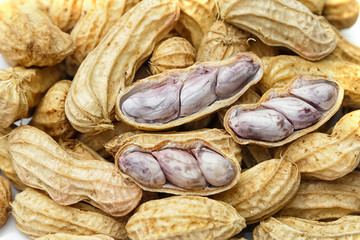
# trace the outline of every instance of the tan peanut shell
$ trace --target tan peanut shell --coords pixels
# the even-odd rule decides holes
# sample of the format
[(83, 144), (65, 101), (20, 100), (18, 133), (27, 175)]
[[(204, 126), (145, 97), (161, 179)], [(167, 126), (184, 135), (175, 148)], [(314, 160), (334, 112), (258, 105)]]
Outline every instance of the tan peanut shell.
[(85, 201), (101, 209), (108, 214), (115, 216), (122, 216), (127, 214), (133, 210), (138, 204), (141, 198), (142, 190), (134, 184), (129, 182), (124, 179), (117, 173), (113, 164), (105, 161), (93, 160), (80, 160), (72, 156), (55, 142), (51, 137), (42, 131), (32, 126), (20, 126), (11, 132), (9, 139), (9, 152), (13, 160), (14, 167), (19, 177), (26, 185), (46, 191), (57, 204), (68, 205), (81, 201)]
[(193, 46), (197, 49), (199, 48), (202, 39), (204, 35), (216, 20), (217, 16), (217, 1), (213, 0), (179, 0), (179, 4), (181, 9), (181, 13), (179, 19), (176, 24), (175, 29), (180, 35), (190, 41)]
[(75, 134), (76, 132), (66, 117), (65, 112), (65, 100), (72, 82), (69, 80), (63, 80), (58, 82), (57, 82), (49, 89), (45, 95), (41, 100), (34, 113), (31, 120), (30, 125), (34, 126), (44, 131), (51, 136), (56, 139), (64, 139), (69, 138)]
[(81, 15), (83, 2), (85, 0), (52, 0), (50, 5), (49, 12), (49, 16), (52, 22), (57, 26), (64, 32), (69, 32), (74, 26), (79, 19)]
[(184, 38), (180, 37), (171, 37), (161, 42), (156, 45), (154, 50), (150, 59), (150, 70), (153, 75), (158, 74), (167, 70), (174, 69), (185, 68), (190, 66), (194, 64), (196, 51), (191, 44), (191, 43)]
[(358, 108), (360, 107), (360, 95), (357, 89), (360, 89), (360, 66), (357, 64), (337, 59), (332, 59), (335, 57), (331, 56), (322, 60), (315, 62), (308, 61), (298, 56), (289, 56), (281, 55), (274, 57), (263, 57), (262, 60), (264, 64), (264, 74), (262, 79), (259, 83), (264, 88), (263, 91), (273, 88), (282, 87), (288, 84), (291, 79), (298, 75), (310, 74), (325, 75), (335, 78), (344, 90), (344, 99), (342, 105), (347, 107)]
[(75, 48), (75, 46), (69, 35), (63, 32), (49, 20), (48, 16), (43, 11), (36, 8), (36, 6), (32, 7), (22, 7), (3, 0), (0, 4), (0, 52), (5, 58), (24, 66), (52, 66), (62, 61), (65, 57), (73, 52)]
[(337, 46), (334, 51), (333, 54), (329, 55), (329, 58), (332, 57), (336, 60), (339, 57), (344, 60), (347, 61), (360, 65), (360, 47), (357, 46), (348, 41), (340, 32), (339, 30), (334, 29), (337, 34), (338, 38), (338, 42)]
[(314, 14), (321, 15), (325, 5), (326, 0), (297, 0), (307, 7), (310, 11), (314, 13)]
[(346, 215), (353, 214), (360, 214), (360, 205), (358, 204), (360, 200), (360, 171), (354, 171), (341, 178), (331, 181), (308, 180), (304, 180), (301, 182), (299, 190), (291, 201), (281, 209), (278, 215), (281, 216), (290, 216), (313, 220), (323, 220), (339, 218)]
[[(253, 85), (260, 81), (263, 73), (262, 70), (262, 62), (256, 55), (250, 52), (243, 53), (240, 53), (230, 58), (221, 61), (197, 63), (190, 67), (183, 69), (179, 69), (169, 70), (160, 74), (151, 76), (147, 78), (138, 81), (127, 88), (118, 95), (116, 102), (116, 114), (119, 119), (125, 123), (138, 129), (147, 130), (162, 130), (172, 128), (178, 126), (197, 120), (201, 119), (217, 111), (234, 103), (238, 99)], [(152, 86), (157, 86), (168, 80), (166, 76), (172, 76), (173, 73), (185, 75), (190, 72), (195, 71), (198, 66), (208, 66), (211, 68), (219, 68), (222, 66), (230, 65), (242, 58), (246, 58), (249, 57), (260, 66), (257, 72), (251, 78), (247, 80), (247, 84), (242, 87), (236, 94), (230, 97), (218, 100), (214, 102), (210, 105), (201, 109), (201, 110), (188, 116), (180, 117), (166, 123), (140, 123), (127, 116), (122, 112), (121, 107), (122, 101), (134, 92), (143, 90)], [(185, 79), (178, 78), (177, 81), (186, 81), (186, 77)]]
[(10, 203), (12, 199), (11, 189), (10, 186), (10, 182), (2, 176), (0, 176), (0, 227), (4, 225), (8, 218), (10, 214)]
[(110, 236), (116, 239), (126, 239), (125, 224), (116, 220), (113, 218), (101, 213), (87, 210), (81, 210), (75, 207), (59, 205), (45, 194), (37, 190), (31, 188), (27, 188), (22, 192), (16, 195), (14, 200), (11, 204), (13, 214), (17, 228), (31, 238), (36, 238), (44, 236), (48, 234), (63, 233), (79, 235), (89, 235), (102, 234)]
[(66, 70), (69, 75), (74, 76), (80, 65), (86, 57), (99, 43), (110, 29), (122, 15), (140, 1), (138, 0), (84, 0), (82, 5), (80, 18), (72, 30), (70, 35), (77, 46), (74, 53), (66, 58)]
[(333, 180), (342, 177), (351, 172), (359, 165), (360, 159), (360, 109), (349, 113), (342, 117), (335, 125), (331, 134), (321, 133), (320, 132), (310, 133), (292, 142), (281, 155), (293, 162), (297, 165), (303, 178), (316, 178), (324, 180)]
[(24, 190), (26, 187), (19, 178), (17, 174), (14, 169), (13, 165), (12, 160), (8, 152), (8, 135), (13, 129), (13, 127), (11, 127), (4, 129), (0, 129), (0, 168), (2, 173), (9, 179), (13, 186), (20, 190)]
[[(338, 110), (341, 106), (344, 95), (344, 90), (339, 84), (336, 80), (329, 77), (316, 75), (301, 75), (294, 78), (285, 86), (281, 88), (272, 88), (263, 94), (261, 98), (257, 103), (253, 104), (248, 104), (238, 105), (234, 106), (228, 110), (224, 118), (224, 124), (225, 128), (232, 136), (235, 141), (240, 144), (245, 145), (250, 144), (254, 144), (259, 145), (265, 147), (278, 147), (287, 144), (304, 135), (317, 129), (330, 119)], [(322, 81), (324, 80), (333, 83), (336, 88), (337, 93), (335, 102), (331, 108), (323, 112), (322, 113), (320, 119), (312, 125), (308, 127), (293, 131), (290, 135), (278, 141), (266, 141), (254, 139), (247, 138), (243, 138), (237, 135), (235, 131), (231, 128), (229, 123), (230, 119), (236, 115), (237, 111), (246, 110), (255, 110), (261, 108), (261, 104), (276, 96), (281, 97), (290, 96), (289, 90), (291, 90), (293, 85), (296, 85), (298, 81), (307, 81), (315, 83), (318, 81)]]
[[(118, 152), (114, 156), (116, 169), (126, 178), (128, 178), (135, 182), (138, 186), (147, 191), (164, 192), (174, 194), (198, 195), (205, 196), (221, 192), (231, 188), (239, 181), (241, 169), (241, 149), (224, 130), (216, 129), (203, 129), (188, 132), (158, 133), (143, 133), (132, 136), (124, 140), (121, 138), (113, 144), (112, 148), (106, 150), (110, 152)], [(178, 187), (170, 183), (167, 183), (160, 187), (147, 187), (137, 181), (133, 178), (122, 171), (119, 167), (118, 162), (120, 157), (127, 152), (140, 149), (138, 150), (145, 152), (155, 151), (171, 147), (174, 148), (185, 149), (189, 150), (201, 145), (213, 150), (219, 153), (234, 164), (236, 173), (233, 179), (227, 184), (220, 187), (208, 186), (203, 189), (195, 190), (189, 190)]]
[(360, 235), (360, 216), (346, 216), (334, 221), (328, 222), (324, 222), (302, 219), (301, 218), (289, 217), (270, 218), (260, 223), (253, 231), (253, 240), (297, 239), (317, 240), (322, 239), (332, 240), (359, 239)]
[(135, 214), (131, 217), (126, 225), (127, 232), (130, 239), (135, 240), (145, 239), (152, 240), (160, 240), (165, 239), (170, 240), (175, 239), (180, 240), (187, 239), (218, 240), (230, 238), (241, 231), (246, 226), (244, 218), (238, 214), (234, 208), (228, 204), (220, 201), (216, 201), (208, 198), (196, 196), (175, 196), (171, 197), (147, 202), (140, 206)]
[(94, 160), (107, 161), (96, 152), (88, 146), (77, 139), (60, 139), (58, 143), (59, 143), (60, 147), (62, 148), (73, 157), (79, 160), (85, 161), (90, 160)]
[(6, 69), (0, 69), (0, 127), (5, 128), (10, 126), (15, 120), (26, 117), (29, 117), (31, 109), (39, 104), (41, 98), (52, 85), (61, 78), (62, 70), (59, 65), (54, 67), (44, 68), (33, 68), (29, 69), (21, 67), (18, 67)]
[[(306, 59), (313, 60), (319, 60), (332, 52), (336, 46), (337, 40), (336, 34), (329, 25), (323, 24), (317, 19), (313, 13), (302, 4), (296, 0), (265, 0), (248, 1), (226, 0), (219, 0), (220, 14), (223, 19), (239, 28), (247, 31), (253, 34), (266, 44), (273, 46), (282, 46), (287, 47)], [(279, 9), (286, 9), (286, 11), (279, 11)]]
[(87, 235), (89, 236), (83, 235), (76, 235), (64, 233), (59, 233), (55, 234), (52, 234), (46, 235), (42, 237), (38, 238), (35, 239), (38, 240), (115, 240), (112, 237), (100, 234), (96, 235)]
[(65, 109), (67, 117), (75, 129), (84, 133), (96, 134), (114, 128), (112, 123), (115, 113), (115, 101), (119, 91), (129, 85), (133, 80), (135, 72), (140, 66), (148, 58), (156, 44), (159, 41), (171, 30), (179, 16), (180, 9), (177, 1), (163, 0), (146, 0), (141, 2), (124, 14), (108, 33), (98, 46), (86, 58), (79, 69), (74, 79), (65, 103)]
[(334, 26), (339, 29), (347, 28), (353, 25), (356, 21), (358, 17), (359, 13), (359, 5), (358, 1), (354, 0), (326, 0), (325, 3), (323, 14), (328, 20)]
[(288, 203), (295, 195), (300, 185), (300, 174), (295, 164), (289, 161), (282, 159), (271, 159), (263, 162), (245, 171), (241, 174), (239, 182), (232, 188), (222, 193), (213, 196), (214, 199), (226, 202), (233, 206), (246, 220), (247, 224), (258, 222), (272, 215)]
[(115, 123), (114, 124), (114, 129), (112, 130), (113, 129), (108, 130), (96, 135), (92, 135), (84, 133), (79, 134), (77, 135), (77, 139), (89, 146), (92, 149), (98, 152), (102, 157), (106, 157), (110, 156), (108, 152), (105, 150), (104, 145), (108, 142), (115, 137), (123, 134), (127, 132), (131, 132), (136, 131), (136, 129), (120, 121)]

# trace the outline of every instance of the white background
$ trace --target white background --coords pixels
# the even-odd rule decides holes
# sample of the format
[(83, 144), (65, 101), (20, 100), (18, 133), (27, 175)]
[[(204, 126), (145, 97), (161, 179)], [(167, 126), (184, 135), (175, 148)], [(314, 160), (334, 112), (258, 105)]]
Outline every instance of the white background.
[[(31, 238), (29, 238), (17, 229), (15, 224), (14, 219), (11, 215), (5, 225), (1, 228), (0, 229), (0, 239), (3, 240), (27, 240)], [(357, 23), (350, 28), (341, 31), (344, 36), (351, 42), (356, 45), (360, 47), (360, 19), (358, 19)], [(0, 69), (8, 67), (1, 56), (0, 54)], [(13, 199), (14, 199), (14, 195), (19, 192), (16, 189), (12, 188), (13, 195)], [(2, 1), (4, 0), (0, 0), (0, 2)]]

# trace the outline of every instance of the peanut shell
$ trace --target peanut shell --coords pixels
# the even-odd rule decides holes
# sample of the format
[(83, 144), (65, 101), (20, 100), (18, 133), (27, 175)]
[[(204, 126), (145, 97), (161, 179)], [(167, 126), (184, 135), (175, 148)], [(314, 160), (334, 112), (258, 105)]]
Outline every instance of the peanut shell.
[(56, 139), (64, 139), (69, 138), (75, 134), (76, 132), (66, 117), (65, 112), (65, 100), (72, 82), (69, 80), (63, 80), (56, 83), (49, 89), (45, 95), (41, 100), (33, 115), (31, 120), (30, 125), (34, 126), (44, 131), (51, 136)]
[(244, 218), (240, 216), (232, 206), (223, 202), (213, 200), (208, 198), (195, 196), (176, 196), (147, 202), (139, 207), (135, 214), (131, 217), (126, 225), (127, 232), (130, 239), (146, 239), (150, 240), (173, 239), (201, 239), (205, 240), (210, 239), (227, 239), (241, 231), (246, 226)]
[(40, 237), (50, 234), (61, 233), (65, 234), (86, 235), (104, 234), (110, 236), (115, 239), (127, 239), (125, 228), (125, 224), (115, 220), (115, 219), (100, 213), (86, 210), (82, 210), (69, 206), (63, 206), (56, 203), (49, 197), (45, 194), (37, 190), (30, 188), (28, 188), (15, 196), (15, 200), (11, 203), (12, 213), (15, 219), (16, 226), (29, 237), (34, 239)]
[(46, 13), (36, 8), (36, 5), (32, 7), (24, 7), (18, 6), (7, 1), (1, 1), (0, 6), (0, 52), (5, 58), (18, 64), (26, 67), (35, 66), (52, 66), (62, 61), (66, 56), (71, 54), (74, 50), (75, 46), (69, 35), (63, 32), (56, 26), (52, 24)]
[(360, 128), (359, 124), (360, 120), (360, 109), (349, 113), (342, 117), (336, 124), (331, 134), (321, 133), (320, 132), (310, 133), (292, 142), (281, 155), (293, 162), (297, 165), (303, 178), (315, 178), (325, 180), (333, 180), (342, 177), (351, 172), (359, 165), (360, 159)]
[(325, 3), (323, 14), (328, 20), (334, 26), (339, 29), (347, 28), (353, 25), (356, 21), (358, 17), (359, 13), (359, 5), (358, 1), (354, 0), (326, 0)]
[(360, 171), (354, 171), (344, 176), (332, 181), (304, 180), (301, 182), (299, 190), (293, 199), (278, 212), (278, 216), (290, 216), (313, 220), (325, 220), (343, 217), (343, 216), (351, 214), (360, 214), (360, 205), (358, 204), (360, 200)]
[(253, 231), (253, 240), (292, 239), (306, 239), (310, 240), (321, 239), (337, 240), (350, 239), (358, 239), (360, 235), (360, 216), (345, 216), (335, 221), (327, 222), (322, 222), (303, 219), (292, 217), (286, 217), (274, 218), (272, 217), (260, 223)]
[(154, 50), (150, 59), (150, 70), (153, 75), (158, 74), (163, 72), (167, 70), (174, 69), (185, 68), (190, 66), (194, 64), (196, 51), (191, 44), (191, 43), (184, 38), (180, 37), (173, 37), (165, 40), (161, 42), (156, 45)]
[(297, 0), (307, 7), (310, 11), (314, 13), (314, 14), (321, 15), (325, 5), (326, 0)]
[[(227, 22), (232, 24), (239, 28), (247, 31), (255, 35), (263, 42), (271, 46), (282, 46), (287, 47), (306, 59), (313, 60), (318, 60), (330, 54), (336, 48), (337, 39), (336, 35), (330, 26), (321, 23), (309, 9), (296, 0), (265, 0), (247, 1), (225, 0), (219, 0), (220, 16)], [(286, 11), (279, 12), (279, 9), (286, 9)]]
[(73, 157), (77, 159), (85, 161), (88, 160), (94, 160), (107, 161), (96, 152), (88, 146), (77, 139), (60, 139), (59, 142), (60, 147), (61, 147)]
[(10, 182), (6, 179), (4, 177), (0, 176), (0, 227), (4, 225), (8, 218), (10, 214), (10, 203), (12, 199), (11, 189), (10, 186)]
[[(99, 43), (110, 29), (122, 15), (140, 1), (138, 0), (84, 0), (82, 5), (80, 17), (70, 34), (76, 46), (74, 53), (66, 58), (66, 70), (69, 75), (74, 76), (80, 65), (86, 57)], [(74, 2), (80, 2), (79, 0)]]
[(113, 164), (105, 161), (93, 160), (80, 160), (72, 156), (62, 148), (48, 135), (42, 131), (31, 126), (20, 126), (11, 132), (9, 139), (9, 152), (13, 160), (14, 167), (20, 179), (28, 186), (44, 190), (50, 195), (53, 200), (59, 204), (65, 205), (69, 205), (83, 200), (101, 209), (108, 214), (115, 216), (122, 216), (127, 214), (133, 210), (138, 204), (141, 198), (142, 190), (134, 184), (127, 181), (120, 176), (116, 171)]
[[(216, 129), (204, 129), (187, 132), (159, 133), (143, 133), (132, 136), (126, 139), (119, 138), (114, 140), (113, 143), (109, 144), (107, 150), (114, 154), (116, 169), (126, 178), (128, 178), (135, 182), (138, 186), (147, 191), (164, 192), (174, 194), (186, 194), (206, 196), (224, 191), (229, 189), (237, 183), (240, 177), (241, 167), (241, 149), (224, 130)], [(195, 148), (199, 145), (202, 145), (219, 153), (234, 164), (236, 171), (234, 178), (227, 184), (221, 187), (209, 186), (203, 189), (197, 190), (189, 190), (177, 187), (170, 183), (167, 183), (160, 187), (149, 187), (145, 186), (129, 175), (125, 173), (120, 169), (118, 164), (120, 156), (134, 150), (138, 149), (142, 152), (148, 152), (160, 150), (168, 147), (189, 150)]]
[(49, 9), (49, 16), (52, 22), (57, 26), (64, 32), (70, 32), (71, 30), (79, 19), (82, 11), (83, 0), (52, 0)]
[(65, 108), (66, 114), (70, 122), (75, 129), (83, 133), (96, 134), (113, 128), (113, 123), (115, 112), (115, 101), (119, 91), (129, 85), (133, 80), (136, 71), (149, 56), (157, 43), (171, 30), (179, 16), (180, 10), (177, 1), (163, 0), (146, 0), (141, 2), (124, 14), (112, 28), (101, 42), (86, 58), (79, 69), (74, 79), (65, 103)]
[(52, 234), (46, 235), (42, 237), (38, 238), (35, 239), (38, 240), (65, 240), (63, 239), (70, 240), (115, 240), (112, 237), (100, 234), (99, 235), (83, 236), (70, 234), (62, 233), (58, 233), (56, 234)]
[(204, 35), (208, 30), (212, 24), (216, 21), (217, 13), (217, 1), (213, 0), (179, 0), (179, 4), (181, 9), (180, 17), (175, 26), (175, 30), (183, 37), (190, 41), (193, 46), (197, 49), (199, 48), (202, 39)]
[(29, 69), (21, 67), (18, 67), (0, 70), (0, 127), (5, 128), (10, 126), (15, 120), (22, 118), (29, 117), (31, 113), (31, 109), (38, 105), (42, 97), (49, 88), (57, 81), (61, 78), (62, 73), (62, 69), (59, 65), (54, 67), (44, 68), (33, 68)]
[(262, 162), (255, 166), (247, 170), (241, 174), (239, 182), (232, 188), (222, 193), (213, 196), (214, 199), (226, 202), (233, 206), (246, 220), (247, 224), (258, 222), (272, 215), (288, 203), (295, 195), (300, 185), (300, 174), (295, 164), (283, 159), (273, 159)]

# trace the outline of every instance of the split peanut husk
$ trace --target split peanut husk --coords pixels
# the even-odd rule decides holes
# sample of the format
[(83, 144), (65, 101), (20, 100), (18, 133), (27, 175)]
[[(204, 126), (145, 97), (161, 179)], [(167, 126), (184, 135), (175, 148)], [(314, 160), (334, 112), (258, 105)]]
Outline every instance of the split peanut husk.
[(255, 144), (267, 147), (277, 147), (288, 143), (304, 135), (317, 129), (334, 115), (340, 107), (342, 102), (344, 92), (340, 85), (334, 80), (328, 77), (312, 75), (305, 75), (303, 76), (295, 77), (288, 85), (282, 88), (273, 88), (266, 92), (256, 104), (241, 105), (233, 106), (226, 114), (224, 120), (224, 125), (226, 129), (232, 136), (237, 143), (245, 145), (248, 144)]
[(29, 117), (32, 108), (38, 105), (42, 97), (45, 93), (56, 81), (60, 80), (62, 73), (62, 69), (58, 64), (57, 66), (45, 68), (35, 68), (29, 69), (21, 67), (18, 67), (6, 69), (0, 69), (0, 127), (4, 128), (8, 127), (16, 120), (22, 118)]
[(133, 210), (138, 204), (141, 198), (142, 190), (134, 184), (127, 181), (117, 173), (113, 164), (105, 161), (93, 160), (80, 160), (74, 157), (65, 150), (47, 134), (37, 128), (30, 126), (20, 126), (11, 132), (9, 138), (9, 152), (13, 161), (14, 167), (20, 179), (28, 186), (44, 190), (59, 204), (68, 205), (81, 201), (85, 201), (101, 209), (105, 212), (114, 216), (122, 216), (127, 214)]
[(326, 220), (338, 218), (351, 214), (360, 214), (360, 171), (354, 171), (341, 178), (331, 181), (308, 180), (304, 180), (301, 182), (299, 190), (291, 201), (281, 209), (278, 215), (283, 216), (289, 216), (303, 218), (313, 220)]
[(283, 159), (271, 159), (263, 162), (245, 171), (241, 174), (239, 182), (232, 188), (222, 193), (213, 196), (214, 199), (226, 202), (233, 206), (246, 220), (247, 224), (258, 222), (272, 215), (288, 203), (295, 195), (300, 185), (300, 174), (295, 164)]
[(287, 147), (281, 154), (284, 157), (295, 163), (298, 166), (303, 178), (316, 178), (324, 180), (333, 180), (342, 177), (351, 172), (359, 165), (360, 159), (360, 109), (349, 113), (342, 117), (335, 125), (331, 134), (321, 133), (320, 132), (310, 133), (296, 140)]
[(175, 196), (171, 197), (147, 202), (140, 206), (135, 214), (131, 217), (126, 225), (126, 228), (129, 238), (135, 240), (145, 239), (150, 240), (170, 240), (201, 239), (205, 240), (216, 239), (228, 239), (241, 231), (246, 226), (244, 218), (240, 216), (232, 206), (223, 202), (210, 199), (205, 197), (193, 196)]
[(134, 84), (118, 95), (116, 103), (116, 115), (124, 122), (139, 129), (152, 130), (160, 130), (172, 128), (189, 122), (203, 118), (233, 103), (246, 92), (249, 88), (260, 80), (262, 75), (262, 64), (259, 58), (255, 54), (250, 53), (240, 53), (223, 61), (213, 62), (197, 63), (190, 67), (185, 69), (171, 70), (138, 81)]
[(107, 150), (112, 153), (117, 152), (114, 156), (116, 168), (125, 178), (129, 178), (144, 190), (159, 192), (164, 192), (174, 194), (198, 195), (205, 196), (221, 192), (231, 188), (237, 183), (240, 177), (241, 149), (224, 130), (214, 129), (204, 129), (187, 132), (159, 133), (144, 133), (135, 135), (125, 139), (115, 139), (113, 143), (109, 143)]
[(120, 90), (131, 84), (133, 80), (135, 72), (146, 60), (149, 57), (155, 46), (173, 27), (179, 16), (180, 8), (179, 10), (178, 1), (162, 0), (145, 0), (140, 2), (123, 15), (115, 25), (111, 28), (106, 36), (96, 48), (89, 54), (81, 65), (73, 81), (68, 95), (66, 99), (65, 108), (66, 114), (70, 122), (75, 129), (83, 133), (96, 134), (113, 128), (112, 122), (115, 116), (115, 108), (116, 98)]
[(14, 216), (16, 225), (20, 231), (24, 232), (28, 236), (33, 239), (44, 236), (48, 234), (62, 233), (66, 234), (85, 235), (89, 235), (102, 234), (110, 236), (118, 240), (126, 239), (127, 237), (124, 223), (118, 221), (113, 218), (101, 213), (82, 209), (83, 210), (70, 206), (63, 206), (58, 204), (45, 194), (37, 190), (31, 188), (27, 188), (22, 192), (16, 195), (14, 200), (11, 204), (13, 217)]

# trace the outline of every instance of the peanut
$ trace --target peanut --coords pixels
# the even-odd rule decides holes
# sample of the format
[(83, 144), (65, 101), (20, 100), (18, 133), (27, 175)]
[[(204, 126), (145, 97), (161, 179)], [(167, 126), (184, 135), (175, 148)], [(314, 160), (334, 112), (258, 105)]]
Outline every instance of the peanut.
[(70, 240), (115, 240), (112, 237), (100, 234), (99, 235), (83, 236), (70, 234), (62, 233), (58, 233), (56, 234), (52, 234), (46, 235), (42, 237), (38, 238), (35, 239), (38, 240), (65, 240), (63, 239)]
[(10, 183), (8, 180), (1, 176), (0, 177), (0, 227), (4, 225), (8, 218), (10, 214), (10, 201), (12, 200), (12, 196), (11, 192)]
[(347, 28), (353, 25), (356, 21), (358, 17), (359, 13), (359, 5), (358, 1), (354, 0), (326, 0), (325, 3), (323, 14), (328, 20), (334, 26), (339, 29)]
[(321, 15), (325, 6), (325, 2), (328, 0), (297, 0), (307, 7), (310, 11), (314, 13), (314, 14)]
[(50, 5), (49, 8), (49, 16), (52, 22), (57, 26), (63, 31), (66, 32), (70, 32), (71, 30), (79, 19), (82, 11), (83, 0), (52, 0)]

